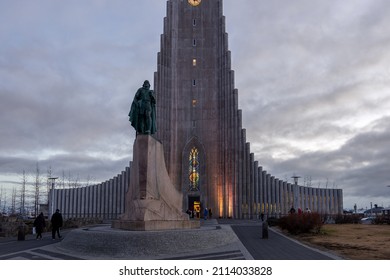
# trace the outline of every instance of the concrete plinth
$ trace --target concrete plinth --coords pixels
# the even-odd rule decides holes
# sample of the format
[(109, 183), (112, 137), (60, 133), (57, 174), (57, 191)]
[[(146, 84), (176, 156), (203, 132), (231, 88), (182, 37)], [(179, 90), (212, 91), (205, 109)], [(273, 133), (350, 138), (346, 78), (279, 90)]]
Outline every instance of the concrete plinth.
[(142, 260), (163, 259), (170, 258), (174, 256), (183, 256), (201, 254), (212, 251), (220, 251), (243, 250), (238, 238), (229, 225), (218, 225), (217, 221), (213, 220), (206, 223), (202, 222), (202, 226), (198, 229), (156, 230), (158, 231), (131, 231), (114, 229), (107, 225), (98, 225), (91, 227), (75, 229), (66, 234), (66, 237), (61, 241), (45, 248), (50, 251), (89, 260)]
[(118, 221), (113, 221), (112, 226), (114, 228), (118, 228), (127, 230), (142, 231), (148, 231), (148, 230), (152, 231), (161, 230), (184, 229), (199, 228), (199, 221), (164, 221), (160, 220), (150, 221), (132, 221), (116, 220)]
[(133, 154), (133, 161), (131, 167), (131, 173), (129, 189), (126, 194), (125, 209), (125, 213), (121, 215), (120, 219), (112, 222), (112, 227), (121, 229), (138, 231), (175, 229), (196, 228), (200, 227), (199, 221), (190, 221), (188, 215), (182, 211), (182, 194), (175, 188), (170, 179), (166, 169), (162, 144), (150, 135), (138, 135), (134, 143)]

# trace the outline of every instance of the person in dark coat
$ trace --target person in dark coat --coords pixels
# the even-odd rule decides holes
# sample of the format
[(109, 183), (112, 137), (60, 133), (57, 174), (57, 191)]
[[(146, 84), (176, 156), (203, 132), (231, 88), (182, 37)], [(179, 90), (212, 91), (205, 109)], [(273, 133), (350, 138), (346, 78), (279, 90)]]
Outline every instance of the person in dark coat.
[(295, 207), (294, 209), (293, 205), (289, 211), (290, 214), (295, 214), (296, 212)]
[(59, 209), (58, 208), (54, 214), (53, 214), (51, 219), (52, 231), (52, 238), (55, 239), (56, 232), (58, 236), (58, 238), (62, 238), (60, 234), (60, 229), (63, 225), (63, 221), (62, 214), (61, 214)]
[(42, 233), (44, 229), (46, 226), (45, 219), (43, 213), (41, 212), (36, 219), (35, 219), (33, 224), (36, 230), (36, 239), (42, 239)]

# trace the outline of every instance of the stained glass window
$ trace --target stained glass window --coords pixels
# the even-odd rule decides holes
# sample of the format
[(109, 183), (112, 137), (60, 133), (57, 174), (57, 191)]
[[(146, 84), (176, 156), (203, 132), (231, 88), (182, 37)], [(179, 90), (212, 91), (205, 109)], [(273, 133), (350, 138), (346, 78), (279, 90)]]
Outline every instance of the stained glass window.
[(189, 156), (189, 183), (190, 181), (189, 187), (189, 191), (199, 191), (199, 181), (200, 177), (199, 172), (199, 154), (198, 149), (194, 147), (195, 148), (192, 148), (190, 153)]

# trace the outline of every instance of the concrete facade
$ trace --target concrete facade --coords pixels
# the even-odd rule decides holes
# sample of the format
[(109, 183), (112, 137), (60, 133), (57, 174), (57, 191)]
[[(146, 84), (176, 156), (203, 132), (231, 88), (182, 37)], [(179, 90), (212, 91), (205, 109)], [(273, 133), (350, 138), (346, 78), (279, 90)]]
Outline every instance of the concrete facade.
[[(200, 227), (199, 220), (190, 220), (189, 215), (183, 212), (181, 207), (182, 197), (181, 193), (173, 186), (166, 169), (162, 144), (153, 137), (149, 135), (138, 135), (134, 143), (133, 152), (133, 158), (130, 182), (125, 201), (125, 212), (112, 222), (112, 228), (131, 230), (159, 230), (193, 228)], [(112, 191), (112, 188), (107, 189)]]
[[(220, 217), (243, 218), (252, 217), (262, 211), (275, 215), (288, 212), (292, 204), (286, 205), (285, 201), (287, 188), (282, 186), (286, 183), (267, 173), (263, 183), (263, 171), (250, 151), (250, 144), (246, 142), (246, 131), (242, 127), (242, 114), (238, 107), (238, 91), (234, 85), (234, 72), (231, 68), (231, 55), (228, 49), (228, 36), (225, 30), (225, 18), (223, 14), (222, 0), (214, 0), (202, 1), (200, 5), (193, 7), (183, 0), (169, 0), (167, 4), (167, 15), (164, 19), (164, 32), (161, 37), (161, 48), (158, 54), (157, 69), (154, 82), (157, 95), (157, 118), (158, 128), (157, 137), (164, 145), (165, 157), (169, 174), (174, 184), (183, 194), (183, 208), (192, 209), (193, 197), (197, 198), (203, 207), (212, 208), (215, 215)], [(198, 149), (201, 155), (199, 159), (199, 188), (193, 191), (190, 187), (188, 154), (192, 148)], [(293, 203), (296, 208), (309, 208), (309, 202), (313, 195), (309, 195), (309, 189), (293, 185)], [(327, 208), (323, 205), (320, 211), (336, 213), (335, 207)], [(323, 189), (322, 196), (330, 198), (331, 194)], [(328, 199), (321, 200), (329, 206)], [(337, 203), (343, 203), (341, 198)]]
[(130, 180), (130, 168), (126, 167), (122, 173), (111, 179), (96, 185), (87, 186), (78, 188), (74, 188), (54, 189), (54, 196), (51, 189), (49, 193), (49, 210), (53, 202), (53, 209), (60, 209), (64, 218), (97, 218), (106, 220), (115, 219), (124, 212), (125, 208), (124, 206), (125, 194), (127, 192)]

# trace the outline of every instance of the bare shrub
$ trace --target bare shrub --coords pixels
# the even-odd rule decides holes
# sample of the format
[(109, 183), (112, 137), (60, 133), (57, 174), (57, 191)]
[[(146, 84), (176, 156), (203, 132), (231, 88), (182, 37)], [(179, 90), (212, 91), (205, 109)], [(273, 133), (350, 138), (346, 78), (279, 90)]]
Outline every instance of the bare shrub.
[(319, 233), (321, 229), (323, 222), (322, 224), (321, 216), (317, 213), (304, 213), (302, 214), (293, 214), (286, 216), (279, 219), (279, 226), (283, 229), (288, 231), (289, 233), (294, 234), (308, 233), (312, 232)]

